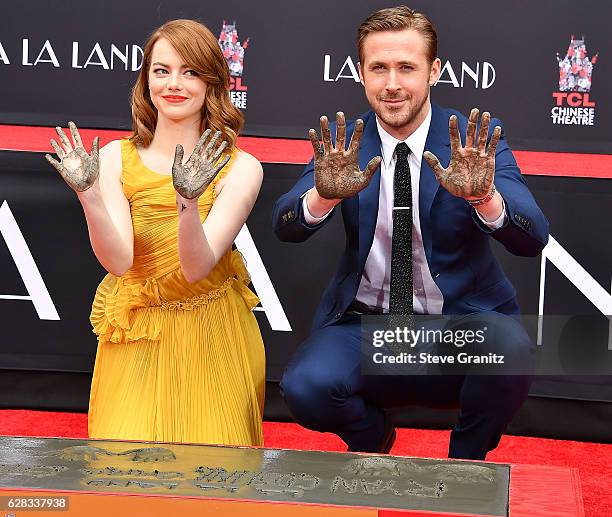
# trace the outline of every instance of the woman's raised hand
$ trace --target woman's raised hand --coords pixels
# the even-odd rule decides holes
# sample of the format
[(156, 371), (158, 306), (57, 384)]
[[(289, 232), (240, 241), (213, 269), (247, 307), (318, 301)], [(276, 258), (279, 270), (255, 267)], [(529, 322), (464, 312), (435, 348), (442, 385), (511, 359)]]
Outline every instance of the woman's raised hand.
[(53, 139), (50, 140), (52, 146), (60, 160), (59, 162), (53, 158), (49, 153), (44, 156), (50, 164), (57, 170), (68, 185), (76, 192), (84, 192), (93, 186), (99, 178), (99, 137), (95, 137), (90, 155), (86, 152), (77, 128), (73, 121), (68, 123), (73, 140), (72, 144), (68, 138), (60, 127), (56, 127), (56, 131), (61, 141), (61, 146)]
[(172, 169), (173, 183), (175, 189), (179, 195), (186, 199), (194, 199), (201, 195), (212, 182), (218, 173), (226, 164), (231, 156), (226, 156), (220, 162), (219, 160), (228, 144), (226, 141), (221, 141), (221, 132), (217, 131), (204, 148), (204, 146), (211, 133), (211, 129), (207, 129), (203, 134), (194, 149), (192, 154), (184, 164), (182, 163), (184, 152), (183, 148), (180, 144), (176, 146), (174, 161)]

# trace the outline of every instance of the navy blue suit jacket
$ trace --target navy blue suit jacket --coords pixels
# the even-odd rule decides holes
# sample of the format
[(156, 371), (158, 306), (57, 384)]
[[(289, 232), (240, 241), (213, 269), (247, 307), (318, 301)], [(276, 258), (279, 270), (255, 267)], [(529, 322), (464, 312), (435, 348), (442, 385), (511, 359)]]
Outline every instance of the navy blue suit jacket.
[[(490, 310), (508, 313), (519, 313), (515, 290), (492, 253), (489, 242), (491, 237), (503, 244), (510, 253), (521, 256), (537, 256), (548, 242), (548, 222), (526, 185), (502, 131), (496, 154), (495, 186), (505, 200), (508, 219), (503, 227), (493, 231), (482, 224), (474, 210), (466, 201), (451, 194), (439, 184), (433, 172), (423, 158), (421, 165), (419, 192), (419, 207), (422, 235), (427, 261), (433, 278), (444, 298), (443, 314), (463, 314)], [(333, 209), (342, 212), (346, 234), (346, 246), (338, 267), (323, 295), (314, 318), (313, 329), (334, 323), (340, 319), (355, 297), (373, 240), (378, 210), (380, 175), (379, 167), (368, 186), (355, 197), (344, 200)], [(314, 162), (311, 161), (293, 188), (278, 199), (273, 212), (273, 228), (280, 241), (302, 242), (328, 223), (333, 213), (316, 226), (308, 225), (303, 218), (302, 195), (314, 186)], [(457, 114), (461, 136), (464, 140), (467, 119), (460, 112), (432, 105), (432, 118), (425, 148), (437, 156), (444, 167), (450, 161), (449, 116)], [(359, 153), (360, 167), (363, 171), (370, 159), (381, 154), (381, 145), (374, 112), (370, 111), (361, 117), (365, 125)], [(495, 125), (502, 125), (498, 119), (491, 119), (489, 138)], [(353, 122), (347, 125), (347, 142), (355, 127)], [(331, 129), (335, 135), (335, 123)]]

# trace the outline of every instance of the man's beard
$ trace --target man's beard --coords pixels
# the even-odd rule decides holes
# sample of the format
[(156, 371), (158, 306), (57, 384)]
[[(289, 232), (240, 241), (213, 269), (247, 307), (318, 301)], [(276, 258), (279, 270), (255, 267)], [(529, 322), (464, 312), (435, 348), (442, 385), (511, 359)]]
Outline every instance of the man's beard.
[[(406, 100), (406, 105), (400, 110), (391, 110), (383, 109), (384, 104), (383, 104), (382, 99), (378, 99), (380, 103), (380, 107), (376, 114), (380, 120), (390, 127), (397, 128), (401, 128), (410, 125), (420, 114), (427, 101), (427, 96), (424, 96), (419, 103), (416, 105), (410, 102), (415, 100), (414, 97)], [(384, 98), (390, 100), (394, 98)]]

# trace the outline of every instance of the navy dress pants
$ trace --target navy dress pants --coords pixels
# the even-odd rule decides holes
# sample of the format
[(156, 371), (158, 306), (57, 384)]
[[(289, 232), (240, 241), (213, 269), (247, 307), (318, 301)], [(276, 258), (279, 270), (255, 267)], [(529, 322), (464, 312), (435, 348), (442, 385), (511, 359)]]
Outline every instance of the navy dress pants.
[[(531, 381), (531, 375), (473, 375), (469, 373), (453, 375), (363, 375), (362, 367), (361, 317), (348, 313), (336, 324), (315, 330), (301, 346), (286, 369), (281, 382), (281, 392), (295, 420), (308, 429), (334, 433), (341, 437), (351, 451), (378, 452), (385, 435), (385, 410), (410, 405), (444, 408), (460, 407), (459, 417), (451, 433), (448, 457), (470, 459), (485, 459), (487, 452), (495, 448), (508, 423), (527, 397)], [(494, 317), (488, 324), (488, 334), (494, 345), (496, 353), (517, 359), (527, 358), (533, 354), (533, 344), (520, 323), (512, 317), (494, 313)]]

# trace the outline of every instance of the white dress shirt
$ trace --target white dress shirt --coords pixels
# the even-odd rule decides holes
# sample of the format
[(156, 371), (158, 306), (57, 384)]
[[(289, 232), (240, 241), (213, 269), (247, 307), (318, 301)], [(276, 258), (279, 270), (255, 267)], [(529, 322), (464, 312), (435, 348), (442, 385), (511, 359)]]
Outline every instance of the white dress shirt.
[[(381, 126), (377, 117), (376, 121), (381, 143), (381, 153), (382, 157), (378, 212), (373, 242), (367, 258), (357, 294), (355, 299), (373, 308), (381, 308), (388, 313), (390, 292), (392, 236), (393, 226), (392, 212), (394, 201), (394, 173), (396, 161), (395, 148), (400, 141), (387, 133)], [(408, 155), (411, 177), (413, 230), (412, 235), (413, 305), (415, 314), (442, 314), (443, 296), (431, 275), (427, 261), (422, 238), (419, 214), (419, 183), (422, 157), (431, 121), (431, 105), (428, 114), (420, 126), (404, 141), (412, 152)], [(313, 217), (308, 210), (305, 194), (303, 200), (304, 218), (307, 224), (317, 224), (327, 217), (331, 211), (320, 218)], [(492, 222), (487, 222), (477, 213), (484, 224), (494, 231), (503, 225), (506, 213), (505, 206), (499, 218)]]

